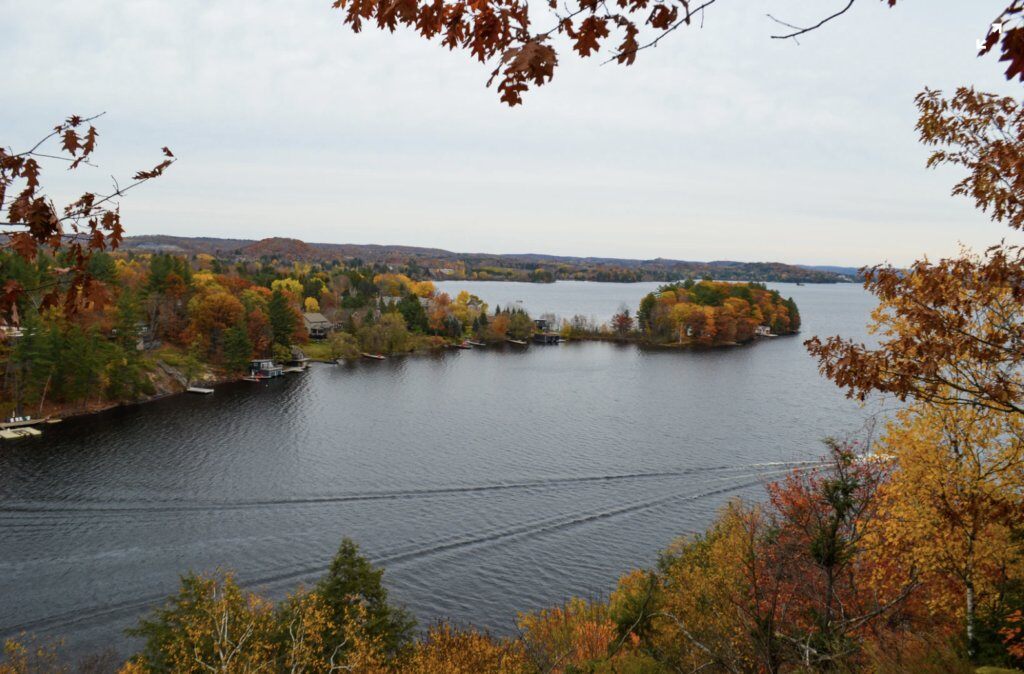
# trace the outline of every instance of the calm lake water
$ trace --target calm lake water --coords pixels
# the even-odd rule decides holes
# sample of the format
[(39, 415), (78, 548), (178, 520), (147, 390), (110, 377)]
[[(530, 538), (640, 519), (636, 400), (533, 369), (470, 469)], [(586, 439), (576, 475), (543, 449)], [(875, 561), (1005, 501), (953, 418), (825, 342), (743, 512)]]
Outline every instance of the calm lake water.
[[(424, 624), (444, 617), (509, 633), (517, 612), (557, 603), (573, 595), (603, 596), (630, 567), (649, 565), (674, 537), (702, 529), (730, 497), (760, 498), (762, 481), (779, 476), (789, 465), (821, 456), (821, 437), (857, 431), (869, 414), (820, 377), (800, 341), (813, 333), (862, 337), (873, 299), (856, 285), (776, 286), (797, 300), (804, 320), (803, 335), (710, 352), (670, 352), (599, 343), (494, 348), (312, 368), (308, 372), (261, 384), (247, 383), (219, 387), (213, 396), (182, 396), (46, 427), (43, 437), (0, 444), (0, 639), (25, 631), (66, 639), (73, 652), (83, 653), (113, 644), (125, 652), (134, 645), (121, 632), (176, 588), (181, 572), (233, 568), (242, 583), (277, 597), (320, 576), (342, 537), (353, 537), (382, 566), (394, 599), (408, 606)], [(634, 308), (653, 284), (556, 283), (547, 284), (441, 283), (448, 293), (467, 288), (493, 305), (519, 300), (533, 313), (582, 314), (606, 320), (624, 302)]]

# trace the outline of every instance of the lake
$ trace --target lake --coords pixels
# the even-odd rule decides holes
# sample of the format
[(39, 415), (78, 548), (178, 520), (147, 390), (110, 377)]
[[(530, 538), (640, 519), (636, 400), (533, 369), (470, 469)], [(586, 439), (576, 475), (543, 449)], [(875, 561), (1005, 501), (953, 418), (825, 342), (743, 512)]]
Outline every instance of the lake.
[[(628, 569), (652, 564), (673, 537), (701, 530), (731, 497), (761, 498), (763, 482), (822, 454), (822, 437), (857, 432), (871, 414), (822, 379), (800, 342), (811, 335), (841, 334), (861, 338), (874, 300), (858, 285), (775, 286), (800, 305), (803, 336), (766, 339), (748, 346), (711, 351), (677, 352), (601, 343), (489, 348), (313, 368), (272, 382), (227, 384), (210, 396), (180, 396), (45, 427), (43, 436), (0, 445), (0, 639), (25, 631), (65, 638), (72, 652), (81, 654), (113, 644), (124, 652), (133, 646), (122, 631), (176, 588), (179, 573), (231, 568), (244, 585), (278, 597), (321, 576), (342, 537), (353, 537), (372, 560), (383, 565), (393, 599), (408, 606), (423, 624), (442, 617), (510, 634), (517, 612), (559, 603), (570, 596), (599, 597)], [(633, 310), (654, 284), (444, 282), (442, 291), (471, 290), (493, 306), (520, 300), (531, 313), (582, 314), (605, 320), (625, 301)]]

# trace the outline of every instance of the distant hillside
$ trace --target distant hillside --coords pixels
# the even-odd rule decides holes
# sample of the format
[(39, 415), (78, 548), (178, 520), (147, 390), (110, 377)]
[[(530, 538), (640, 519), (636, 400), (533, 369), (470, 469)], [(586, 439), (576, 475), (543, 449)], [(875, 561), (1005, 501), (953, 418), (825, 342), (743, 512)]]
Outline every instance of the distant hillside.
[(812, 267), (791, 265), (778, 262), (688, 261), (659, 258), (649, 260), (524, 254), (459, 253), (440, 249), (388, 245), (311, 243), (289, 238), (272, 238), (259, 241), (250, 240), (152, 235), (125, 238), (123, 248), (130, 250), (179, 253), (191, 255), (203, 253), (231, 261), (253, 261), (264, 260), (322, 262), (359, 260), (364, 263), (405, 267), (411, 275), (424, 278), (438, 278), (550, 282), (558, 279), (624, 282), (647, 281), (671, 281), (709, 276), (719, 280), (736, 280), (768, 282), (836, 283), (853, 281), (856, 269), (840, 267)]
[(800, 266), (806, 269), (835, 273), (856, 279), (860, 279), (859, 267), (852, 267), (825, 265), (802, 265)]

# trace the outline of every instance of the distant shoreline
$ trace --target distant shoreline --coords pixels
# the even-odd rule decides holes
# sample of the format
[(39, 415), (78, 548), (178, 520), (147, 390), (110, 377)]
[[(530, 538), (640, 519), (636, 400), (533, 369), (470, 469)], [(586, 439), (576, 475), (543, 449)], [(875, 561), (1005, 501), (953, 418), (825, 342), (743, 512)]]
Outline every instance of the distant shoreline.
[(548, 283), (558, 280), (573, 280), (623, 283), (638, 282), (667, 282), (710, 276), (716, 280), (758, 282), (792, 282), (826, 284), (859, 282), (858, 268), (828, 265), (798, 265), (779, 262), (693, 261), (662, 258), (644, 259), (564, 256), (541, 254), (501, 254), (454, 252), (442, 249), (411, 246), (368, 244), (310, 243), (295, 239), (277, 237), (260, 240), (158, 235), (139, 235), (124, 238), (120, 250), (183, 255), (209, 255), (228, 262), (265, 261), (327, 263), (356, 261), (393, 267), (409, 267), (407, 273), (415, 280), (468, 280)]

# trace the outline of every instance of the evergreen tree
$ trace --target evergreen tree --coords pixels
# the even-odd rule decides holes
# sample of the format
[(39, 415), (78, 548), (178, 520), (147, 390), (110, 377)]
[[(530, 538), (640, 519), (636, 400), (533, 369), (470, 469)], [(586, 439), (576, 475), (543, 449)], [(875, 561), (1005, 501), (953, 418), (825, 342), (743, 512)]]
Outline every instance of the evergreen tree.
[[(387, 603), (388, 594), (382, 583), (383, 569), (377, 569), (364, 557), (359, 554), (359, 547), (351, 540), (345, 537), (331, 563), (327, 574), (318, 584), (316, 590), (323, 598), (334, 614), (336, 625), (344, 624), (343, 615), (356, 603), (363, 603), (367, 616), (367, 632), (369, 636), (380, 638), (386, 652), (393, 656), (412, 640), (415, 621), (404, 609), (391, 606)], [(345, 639), (340, 633), (333, 641), (338, 644)]]
[(130, 400), (137, 397), (142, 388), (145, 378), (139, 353), (139, 330), (141, 311), (135, 295), (126, 289), (121, 293), (116, 307), (114, 331), (114, 344), (109, 347), (108, 394), (111, 398)]
[(239, 372), (245, 370), (252, 358), (253, 346), (244, 325), (228, 328), (224, 333), (224, 347), (223, 345), (225, 367), (232, 372)]
[(422, 332), (426, 332), (428, 328), (428, 318), (425, 310), (419, 300), (419, 297), (413, 294), (408, 294), (399, 302), (397, 308), (405, 320), (407, 326), (410, 331)]
[(291, 345), (291, 338), (296, 326), (294, 313), (288, 305), (286, 298), (280, 290), (275, 290), (268, 305), (269, 319), (273, 335), (273, 343), (287, 347)]

